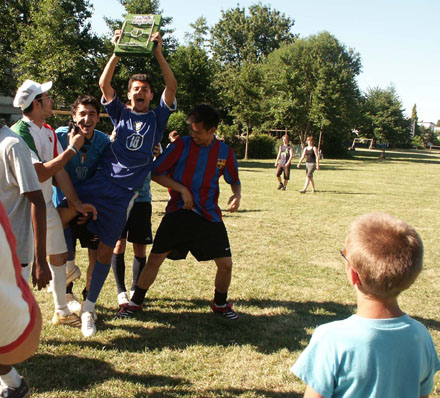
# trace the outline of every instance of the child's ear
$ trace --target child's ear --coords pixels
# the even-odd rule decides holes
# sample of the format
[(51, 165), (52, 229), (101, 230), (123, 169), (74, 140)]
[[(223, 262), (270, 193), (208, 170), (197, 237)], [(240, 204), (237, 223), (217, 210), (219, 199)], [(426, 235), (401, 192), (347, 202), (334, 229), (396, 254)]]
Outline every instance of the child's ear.
[(351, 266), (347, 264), (347, 277), (349, 281), (352, 286), (358, 286), (361, 284), (360, 279), (358, 274)]
[(215, 134), (217, 129), (217, 127), (213, 126), (215, 127), (211, 127), (209, 130), (210, 135), (211, 134)]

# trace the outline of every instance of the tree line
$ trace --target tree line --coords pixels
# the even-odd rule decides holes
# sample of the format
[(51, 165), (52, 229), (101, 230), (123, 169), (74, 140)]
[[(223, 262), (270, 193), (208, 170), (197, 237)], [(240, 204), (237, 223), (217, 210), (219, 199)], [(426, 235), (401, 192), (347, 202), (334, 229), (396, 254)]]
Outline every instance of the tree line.
[[(348, 48), (329, 32), (322, 32), (305, 38), (293, 33), (294, 19), (266, 5), (256, 4), (246, 9), (239, 6), (223, 11), (216, 25), (209, 27), (205, 18), (199, 17), (190, 26), (192, 31), (186, 34), (184, 43), (179, 43), (172, 34), (172, 19), (163, 14), (164, 51), (179, 84), (177, 96), (179, 111), (170, 118), (169, 129), (177, 129), (185, 135), (185, 113), (198, 102), (210, 102), (221, 111), (223, 118), (219, 133), (235, 147), (244, 157), (272, 156), (274, 144), (265, 133), (275, 130), (288, 129), (294, 142), (303, 144), (307, 135), (322, 136), (321, 148), (328, 157), (342, 155), (355, 136), (374, 138), (377, 143), (389, 146), (409, 147), (412, 143), (412, 119), (405, 118), (402, 104), (394, 88), (370, 88), (364, 93), (360, 91), (356, 78), (362, 71), (361, 55), (353, 49)], [(123, 15), (120, 20), (105, 19), (109, 29), (108, 35), (100, 36), (93, 32), (90, 21), (94, 9), (88, 0), (8, 0), (0, 4), (1, 57), (0, 62), (0, 94), (13, 96), (17, 87), (27, 78), (39, 81), (53, 81), (57, 108), (67, 108), (79, 94), (88, 93), (99, 97), (98, 79), (112, 49), (112, 31), (122, 25)], [(121, 96), (125, 94), (128, 78), (131, 74), (148, 71), (158, 86), (153, 88), (158, 98), (163, 88), (160, 70), (153, 57), (124, 57), (121, 61), (112, 84)], [(119, 0), (128, 13), (162, 14), (159, 0)], [(270, 146), (267, 151), (257, 148)]]

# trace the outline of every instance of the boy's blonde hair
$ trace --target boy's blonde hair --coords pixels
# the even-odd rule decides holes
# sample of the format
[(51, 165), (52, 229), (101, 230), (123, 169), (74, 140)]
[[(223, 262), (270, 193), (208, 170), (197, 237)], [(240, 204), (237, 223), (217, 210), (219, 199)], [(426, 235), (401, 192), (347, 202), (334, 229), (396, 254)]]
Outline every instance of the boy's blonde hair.
[(350, 265), (358, 274), (361, 282), (359, 289), (364, 293), (380, 298), (396, 297), (401, 292), (410, 287), (422, 270), (423, 258), (423, 242), (415, 229), (406, 223), (387, 214), (379, 213), (371, 213), (359, 217), (350, 226), (346, 240), (346, 258)]

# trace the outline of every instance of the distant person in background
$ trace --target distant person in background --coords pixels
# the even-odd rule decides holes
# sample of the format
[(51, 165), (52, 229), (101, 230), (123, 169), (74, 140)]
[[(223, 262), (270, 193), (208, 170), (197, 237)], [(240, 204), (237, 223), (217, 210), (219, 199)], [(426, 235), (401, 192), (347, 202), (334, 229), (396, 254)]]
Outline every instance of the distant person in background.
[(314, 171), (320, 169), (319, 163), (320, 157), (317, 149), (314, 145), (314, 141), (312, 136), (308, 136), (306, 140), (307, 144), (302, 153), (302, 155), (297, 166), (299, 169), (304, 158), (306, 158), (306, 178), (304, 188), (298, 192), (303, 194), (305, 193), (310, 183), (312, 187), (312, 193), (315, 193), (316, 191), (314, 183), (313, 176)]
[[(279, 184), (278, 189), (286, 190), (287, 185), (290, 178), (290, 172), (291, 162), (293, 158), (293, 149), (289, 142), (289, 137), (286, 133), (282, 138), (283, 142), (283, 145), (280, 145), (277, 157), (275, 162), (276, 172), (276, 176)], [(284, 184), (281, 179), (281, 174), (283, 174)]]
[(12, 365), (22, 362), (31, 356), (37, 348), (40, 340), (40, 334), (42, 325), (41, 312), (32, 294), (29, 286), (21, 274), (21, 264), (16, 252), (16, 240), (10, 223), (3, 205), (0, 202), (0, 251), (1, 255), (0, 266), (0, 320), (1, 324), (0, 343), (0, 385), (1, 397), (29, 397), (30, 389), (26, 381), (16, 370)]

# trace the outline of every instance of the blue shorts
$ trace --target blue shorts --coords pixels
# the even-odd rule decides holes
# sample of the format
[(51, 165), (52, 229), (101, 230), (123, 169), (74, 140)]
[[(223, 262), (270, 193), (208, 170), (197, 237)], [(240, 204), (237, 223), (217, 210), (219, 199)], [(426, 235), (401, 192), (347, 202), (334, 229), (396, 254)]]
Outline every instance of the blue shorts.
[(137, 193), (115, 184), (104, 177), (98, 170), (96, 174), (84, 183), (77, 186), (76, 191), (82, 202), (93, 204), (97, 210), (97, 220), (91, 220), (88, 225), (88, 229), (99, 237), (100, 241), (108, 246), (114, 247), (120, 238), (128, 217), (129, 212)]

